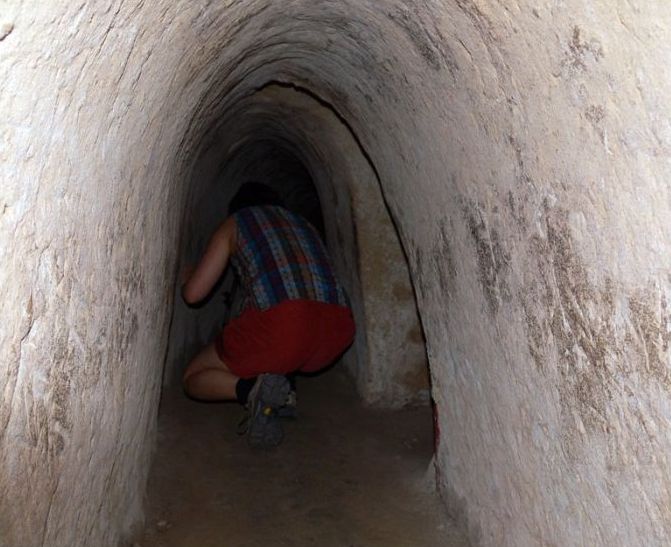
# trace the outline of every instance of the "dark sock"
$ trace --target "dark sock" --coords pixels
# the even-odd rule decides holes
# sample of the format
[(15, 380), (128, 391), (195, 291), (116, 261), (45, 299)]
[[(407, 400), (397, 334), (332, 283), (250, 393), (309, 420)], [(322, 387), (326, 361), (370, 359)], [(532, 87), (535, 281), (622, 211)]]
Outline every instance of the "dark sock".
[(254, 378), (244, 379), (243, 378), (239, 379), (237, 383), (235, 388), (237, 400), (241, 405), (245, 405), (247, 402), (249, 394), (255, 383), (257, 378), (255, 376)]
[(296, 392), (296, 381), (297, 373), (292, 373), (285, 375), (285, 376), (289, 382), (291, 390)]

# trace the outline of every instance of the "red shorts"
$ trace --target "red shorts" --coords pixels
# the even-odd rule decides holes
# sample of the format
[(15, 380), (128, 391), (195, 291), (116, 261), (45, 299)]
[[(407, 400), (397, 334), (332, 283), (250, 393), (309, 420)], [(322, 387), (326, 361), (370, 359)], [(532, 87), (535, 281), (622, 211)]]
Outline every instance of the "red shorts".
[(296, 371), (315, 372), (330, 364), (349, 347), (354, 337), (355, 327), (350, 308), (308, 300), (287, 300), (267, 310), (247, 309), (237, 318), (228, 323), (214, 342), (218, 356), (236, 376), (244, 378), (253, 377), (263, 373), (285, 374)]

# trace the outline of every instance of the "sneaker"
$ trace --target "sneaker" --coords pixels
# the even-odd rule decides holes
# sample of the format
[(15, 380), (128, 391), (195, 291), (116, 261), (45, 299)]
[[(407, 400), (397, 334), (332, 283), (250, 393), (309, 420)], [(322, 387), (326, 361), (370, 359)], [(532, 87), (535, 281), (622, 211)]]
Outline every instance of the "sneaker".
[(278, 410), (278, 414), (280, 418), (288, 418), (295, 419), (297, 416), (297, 397), (296, 390), (290, 390), (284, 403)]
[(267, 448), (279, 445), (283, 439), (283, 430), (279, 418), (278, 410), (286, 402), (290, 389), (289, 383), (284, 376), (272, 374), (261, 374), (257, 380), (249, 395), (248, 406), (250, 413), (250, 419), (247, 432), (249, 446)]

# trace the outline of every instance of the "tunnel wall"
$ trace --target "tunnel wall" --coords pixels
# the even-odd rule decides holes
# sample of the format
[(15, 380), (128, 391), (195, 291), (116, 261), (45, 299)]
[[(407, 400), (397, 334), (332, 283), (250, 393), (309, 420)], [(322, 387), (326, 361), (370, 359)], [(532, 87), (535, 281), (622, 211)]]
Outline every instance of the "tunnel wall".
[[(172, 183), (171, 158), (187, 128), (189, 105), (184, 99), (192, 81), (179, 44), (195, 39), (196, 30), (179, 31), (180, 42), (167, 32), (149, 37), (147, 23), (161, 13), (139, 13), (133, 3), (74, 4), (59, 2), (30, 6), (10, 0), (0, 7), (0, 113), (0, 299), (0, 540), (2, 547), (114, 546), (140, 522), (146, 480), (152, 449), (169, 320), (183, 188)], [(178, 25), (178, 5), (160, 12)], [(182, 118), (167, 115), (182, 110)]]
[(547, 3), (459, 0), (403, 2), (329, 1), (205, 3), (127, 1), (71, 4), (59, 1), (32, 7), (10, 0), (0, 14), (1, 131), (0, 292), (3, 304), (0, 331), (0, 545), (112, 545), (137, 522), (154, 433), (160, 371), (165, 352), (186, 181), (197, 141), (229, 103), (272, 80), (292, 82), (320, 94), (349, 125), (378, 170), (381, 187), (409, 258), (427, 342), (440, 434), (437, 456), (438, 482), (450, 510), (462, 517), (481, 545), (663, 545), (671, 532), (670, 499), (669, 292), (671, 252), (669, 71), (671, 6), (663, 0), (643, 3), (569, 0)]

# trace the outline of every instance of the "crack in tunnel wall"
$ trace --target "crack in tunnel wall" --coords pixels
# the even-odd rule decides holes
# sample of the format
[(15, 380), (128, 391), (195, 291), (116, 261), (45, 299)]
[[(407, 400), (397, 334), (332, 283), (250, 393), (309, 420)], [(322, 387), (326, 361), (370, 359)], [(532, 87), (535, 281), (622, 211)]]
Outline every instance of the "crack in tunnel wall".
[(496, 2), (488, 0), (232, 2), (141, 2), (133, 0), (74, 4), (56, 1), (34, 6), (11, 0), (0, 9), (0, 139), (0, 299), (0, 487), (0, 545), (114, 545), (141, 517), (141, 501), (153, 442), (161, 372), (167, 346), (178, 252), (192, 169), (203, 137), (225, 110), (268, 81), (279, 80), (316, 91), (348, 122), (377, 168), (382, 190), (407, 254), (425, 332), (440, 431), (437, 461), (439, 484), (449, 507), (462, 516), (481, 545), (664, 545), (671, 531), (668, 311), (671, 251), (669, 74), (662, 69), (670, 55), (671, 6), (666, 2)]

